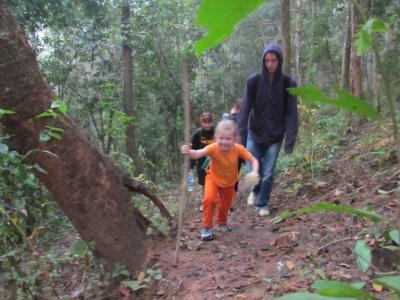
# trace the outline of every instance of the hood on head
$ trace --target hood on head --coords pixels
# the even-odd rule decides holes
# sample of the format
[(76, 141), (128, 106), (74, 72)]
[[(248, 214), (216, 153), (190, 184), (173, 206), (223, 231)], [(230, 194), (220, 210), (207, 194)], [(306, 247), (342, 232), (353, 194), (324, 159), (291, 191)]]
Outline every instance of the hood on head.
[(268, 43), (264, 49), (262, 57), (262, 72), (264, 76), (268, 76), (268, 72), (265, 66), (264, 61), (265, 55), (270, 52), (273, 52), (277, 54), (278, 56), (279, 62), (277, 70), (277, 74), (281, 74), (282, 73), (283, 57), (281, 47), (276, 43)]

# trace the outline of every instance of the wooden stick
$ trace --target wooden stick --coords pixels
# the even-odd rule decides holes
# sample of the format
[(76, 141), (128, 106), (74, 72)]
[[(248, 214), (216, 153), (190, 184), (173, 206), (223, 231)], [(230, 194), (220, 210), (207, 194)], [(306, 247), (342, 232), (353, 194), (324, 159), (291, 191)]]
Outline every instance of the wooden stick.
[[(191, 124), (190, 115), (190, 89), (188, 71), (188, 65), (187, 61), (183, 60), (180, 66), (181, 78), (183, 90), (184, 111), (185, 131), (185, 142), (187, 145), (190, 141), (190, 122)], [(183, 220), (183, 214), (184, 208), (187, 198), (187, 179), (189, 164), (189, 157), (186, 155), (184, 159), (184, 167), (182, 175), (181, 190), (181, 194), (179, 212), (178, 227), (177, 231), (176, 250), (176, 254), (175, 265), (178, 266), (179, 256), (179, 252), (181, 235)]]

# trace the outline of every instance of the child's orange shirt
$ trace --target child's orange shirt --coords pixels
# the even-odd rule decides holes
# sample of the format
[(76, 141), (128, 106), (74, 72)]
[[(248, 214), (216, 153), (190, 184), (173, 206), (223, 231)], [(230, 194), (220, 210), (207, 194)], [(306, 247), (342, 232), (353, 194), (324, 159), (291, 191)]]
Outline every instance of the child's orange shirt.
[(250, 152), (241, 145), (235, 143), (230, 151), (226, 152), (221, 150), (217, 143), (214, 142), (204, 148), (206, 155), (212, 159), (210, 167), (207, 173), (207, 176), (211, 176), (215, 182), (217, 186), (223, 188), (236, 185), (235, 184), (239, 178), (238, 171), (238, 159), (240, 158), (246, 161), (251, 160), (252, 156)]

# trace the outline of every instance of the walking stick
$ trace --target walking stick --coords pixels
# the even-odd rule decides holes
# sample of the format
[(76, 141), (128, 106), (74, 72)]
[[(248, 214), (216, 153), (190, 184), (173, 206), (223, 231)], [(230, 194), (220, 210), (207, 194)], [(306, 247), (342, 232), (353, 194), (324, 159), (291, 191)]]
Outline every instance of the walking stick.
[[(190, 91), (188, 71), (188, 66), (187, 61), (183, 60), (180, 65), (180, 69), (182, 85), (184, 106), (184, 116), (185, 130), (184, 134), (185, 138), (185, 143), (188, 144), (190, 139)], [(179, 255), (180, 241), (182, 228), (184, 207), (187, 199), (187, 178), (189, 166), (189, 157), (185, 154), (183, 172), (181, 184), (181, 193), (179, 211), (178, 224), (176, 246), (176, 254), (175, 265), (178, 266)]]

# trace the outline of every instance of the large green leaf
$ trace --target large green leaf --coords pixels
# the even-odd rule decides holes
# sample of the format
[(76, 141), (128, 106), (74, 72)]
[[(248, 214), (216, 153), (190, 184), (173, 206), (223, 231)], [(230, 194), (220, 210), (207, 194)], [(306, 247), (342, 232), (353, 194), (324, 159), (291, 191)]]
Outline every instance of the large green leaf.
[(371, 264), (372, 260), (372, 255), (371, 250), (367, 244), (363, 241), (361, 240), (357, 240), (355, 248), (355, 252), (357, 255), (356, 261), (359, 266), (363, 272), (366, 272), (369, 268)]
[(400, 276), (385, 276), (387, 277), (383, 277), (375, 279), (374, 282), (392, 290), (398, 293), (400, 293)]
[(389, 232), (389, 235), (392, 240), (398, 245), (400, 245), (400, 231), (398, 230), (393, 230)]
[(334, 106), (365, 116), (369, 117), (373, 119), (379, 119), (380, 117), (379, 113), (374, 110), (374, 108), (364, 101), (359, 98), (352, 95), (345, 91), (339, 89), (335, 89), (336, 95), (337, 93), (337, 98), (331, 98), (327, 96), (322, 92), (320, 88), (314, 85), (305, 85), (300, 87), (294, 88), (289, 88), (288, 91), (292, 94), (301, 97), (303, 100), (308, 101), (317, 102)]
[(377, 32), (384, 32), (388, 31), (388, 29), (385, 23), (384, 24), (381, 20), (374, 18), (373, 19), (369, 19), (361, 28), (357, 33), (357, 38), (355, 42), (355, 45), (357, 49), (357, 55), (361, 55), (365, 53), (371, 48), (372, 44), (372, 33)]
[(344, 204), (339, 205), (328, 203), (322, 202), (318, 202), (320, 203), (315, 203), (313, 207), (302, 208), (292, 212), (288, 211), (284, 211), (278, 216), (273, 219), (274, 222), (279, 222), (286, 218), (296, 215), (305, 213), (322, 212), (331, 212), (348, 213), (356, 216), (362, 218), (368, 218), (377, 223), (383, 221), (388, 221), (384, 217), (372, 211), (360, 210), (356, 209), (349, 205), (342, 205)]
[(198, 13), (195, 25), (207, 27), (208, 31), (206, 36), (195, 43), (196, 53), (197, 57), (201, 55), (207, 50), (216, 46), (230, 36), (234, 29), (234, 26), (241, 20), (256, 9), (262, 4), (266, 2), (265, 0), (203, 0)]
[(335, 297), (325, 296), (311, 293), (301, 292), (297, 292), (299, 293), (294, 293), (283, 296), (276, 299), (277, 300), (357, 300), (357, 298), (349, 297)]
[(15, 112), (11, 110), (1, 109), (0, 107), (0, 116), (5, 115), (10, 115), (15, 114)]
[(359, 289), (358, 289), (351, 285), (346, 284), (341, 282), (325, 280), (319, 280), (314, 283), (312, 287), (316, 289), (318, 294), (326, 296), (343, 297), (353, 297), (357, 299), (374, 299), (373, 295)]

